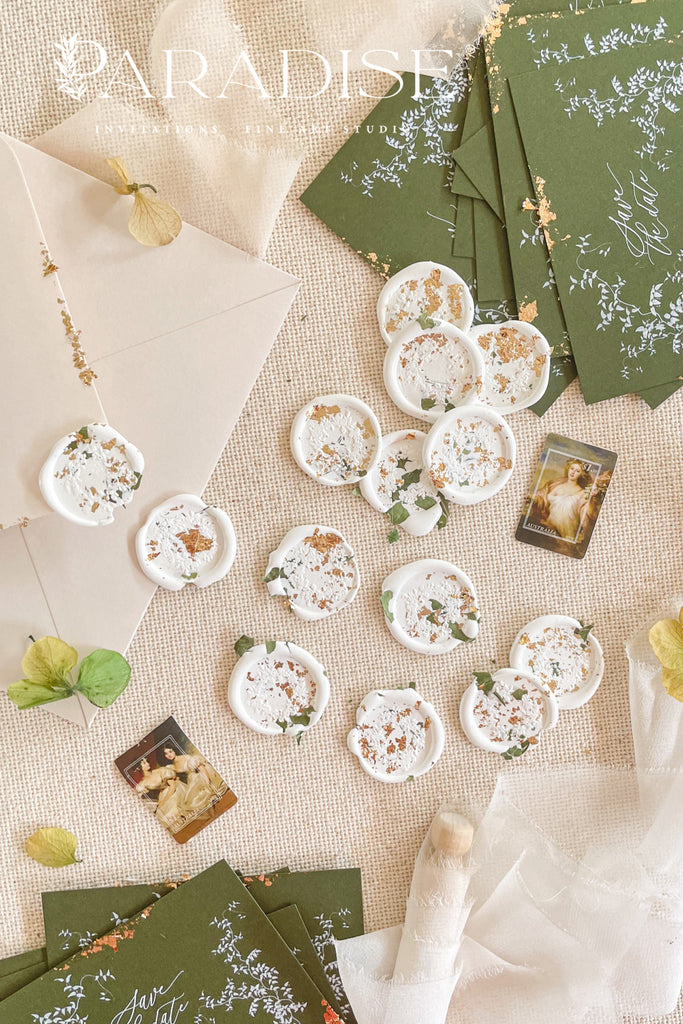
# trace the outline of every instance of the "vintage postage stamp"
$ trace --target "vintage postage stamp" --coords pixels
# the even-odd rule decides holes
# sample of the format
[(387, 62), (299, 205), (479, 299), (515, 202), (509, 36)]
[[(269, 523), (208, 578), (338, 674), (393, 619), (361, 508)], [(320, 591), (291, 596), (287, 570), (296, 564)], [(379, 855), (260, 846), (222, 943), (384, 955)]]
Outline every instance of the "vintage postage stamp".
[(115, 764), (127, 782), (152, 808), (156, 816), (177, 842), (182, 844), (213, 821), (237, 802), (237, 798), (226, 782), (183, 731), (173, 717), (169, 717), (140, 741), (115, 760)]

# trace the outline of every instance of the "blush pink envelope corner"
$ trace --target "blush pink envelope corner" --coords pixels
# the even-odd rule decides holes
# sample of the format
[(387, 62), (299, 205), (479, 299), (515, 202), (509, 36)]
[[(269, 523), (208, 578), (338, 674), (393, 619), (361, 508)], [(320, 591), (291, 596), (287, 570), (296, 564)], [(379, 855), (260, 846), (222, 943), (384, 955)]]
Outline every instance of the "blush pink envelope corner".
[[(77, 526), (54, 514), (39, 514), (26, 525), (0, 530), (0, 685), (5, 687), (17, 677), (29, 635), (59, 635), (84, 655), (98, 646), (125, 652), (156, 588), (137, 567), (133, 537), (152, 507), (177, 492), (202, 493), (255, 382), (300, 284), (296, 279), (187, 224), (172, 245), (156, 249), (141, 246), (126, 231), (131, 202), (109, 186), (21, 142), (0, 134), (0, 147), (10, 147), (21, 171), (13, 185), (28, 190), (48, 253), (58, 268), (57, 277), (90, 366), (97, 375), (95, 390), (107, 420), (143, 452), (146, 464), (141, 487), (130, 507), (118, 513), (114, 525), (92, 529)], [(91, 724), (97, 709), (77, 696), (44, 709), (85, 726)], [(0, 438), (11, 392), (12, 382), (0, 383)], [(77, 409), (68, 429), (80, 427), (83, 410)], [(27, 303), (39, 283), (24, 282)], [(37, 476), (43, 454), (31, 452)], [(0, 334), (2, 358), (10, 339)], [(53, 440), (66, 431), (57, 423)]]

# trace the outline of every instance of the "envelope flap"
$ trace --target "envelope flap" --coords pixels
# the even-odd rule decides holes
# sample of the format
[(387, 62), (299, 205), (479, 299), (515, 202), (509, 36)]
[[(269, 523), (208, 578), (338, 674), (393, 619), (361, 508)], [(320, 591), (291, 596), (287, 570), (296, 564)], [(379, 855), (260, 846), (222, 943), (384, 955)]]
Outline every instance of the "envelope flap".
[(18, 521), (43, 515), (49, 511), (39, 491), (37, 470), (57, 438), (81, 424), (102, 418), (98, 394), (84, 371), (77, 334), (73, 331), (55, 267), (46, 255), (44, 238), (20, 166), (11, 148), (0, 138), (0, 280), (3, 286), (0, 307), (0, 342), (2, 346), (2, 373), (0, 377), (0, 525), (8, 526)]
[(294, 284), (296, 279), (186, 223), (173, 244), (157, 248), (145, 247), (133, 239), (126, 228), (133, 198), (119, 195), (110, 186), (34, 148), (9, 137), (2, 136), (18, 157), (53, 260), (59, 267), (60, 280), (75, 323), (82, 333), (82, 344), (91, 363), (114, 352), (166, 334)]

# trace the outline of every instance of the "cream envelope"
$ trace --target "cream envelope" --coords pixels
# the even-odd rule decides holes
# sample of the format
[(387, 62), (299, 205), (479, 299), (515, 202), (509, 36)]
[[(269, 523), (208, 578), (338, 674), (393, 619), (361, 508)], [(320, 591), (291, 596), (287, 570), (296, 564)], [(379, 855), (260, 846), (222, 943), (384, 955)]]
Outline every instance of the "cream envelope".
[[(0, 531), (0, 681), (5, 687), (16, 678), (29, 635), (59, 635), (85, 654), (96, 646), (126, 651), (155, 588), (136, 566), (133, 537), (152, 507), (178, 492), (202, 493), (297, 291), (297, 280), (187, 224), (172, 245), (156, 249), (141, 246), (126, 231), (131, 202), (105, 184), (29, 146), (0, 134), (0, 169), (3, 196), (0, 213), (8, 227), (2, 226), (0, 267), (12, 280), (12, 309), (0, 315), (1, 386), (0, 417), (0, 468), (14, 490), (10, 501), (25, 499), (29, 524)], [(114, 525), (91, 529), (72, 524), (44, 507), (34, 481), (52, 442), (87, 421), (104, 418), (142, 451), (146, 462), (141, 486), (129, 508), (118, 511)], [(98, 374), (91, 388), (81, 381), (56, 300), (64, 297), (89, 366)], [(88, 726), (97, 711), (76, 696), (45, 708), (62, 717)], [(19, 346), (7, 328), (9, 313), (21, 322), (21, 310), (27, 318)], [(59, 270), (43, 278), (43, 247)], [(17, 425), (26, 422), (29, 407), (36, 421), (25, 437)], [(7, 236), (16, 250), (8, 253)]]

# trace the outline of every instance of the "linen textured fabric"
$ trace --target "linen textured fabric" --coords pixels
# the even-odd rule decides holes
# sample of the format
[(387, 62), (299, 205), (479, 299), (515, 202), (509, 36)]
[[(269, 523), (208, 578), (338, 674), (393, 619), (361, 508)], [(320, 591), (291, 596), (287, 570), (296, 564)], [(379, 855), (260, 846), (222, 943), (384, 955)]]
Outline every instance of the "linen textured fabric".
[[(382, 380), (383, 345), (374, 311), (383, 280), (299, 203), (298, 196), (377, 102), (357, 91), (381, 94), (391, 84), (385, 75), (350, 76), (350, 99), (340, 99), (340, 83), (313, 100), (285, 103), (293, 139), (305, 154), (268, 244), (267, 259), (305, 282), (204, 496), (230, 513), (239, 539), (236, 563), (227, 579), (206, 590), (158, 591), (129, 651), (134, 678), (126, 694), (85, 733), (40, 711), (22, 713), (0, 700), (0, 720), (6, 753), (0, 850), (0, 955), (41, 943), (40, 892), (47, 889), (82, 887), (129, 879), (150, 882), (200, 871), (222, 856), (247, 873), (289, 865), (294, 869), (359, 865), (363, 871), (367, 931), (398, 925), (402, 920), (414, 862), (427, 828), (445, 793), (480, 821), (499, 779), (515, 779), (522, 766), (472, 748), (460, 731), (457, 706), (473, 671), (506, 664), (513, 639), (524, 623), (545, 612), (567, 613), (592, 623), (606, 653), (606, 677), (589, 705), (567, 713), (531, 755), (524, 770), (536, 785), (555, 767), (634, 767), (624, 640), (680, 586), (680, 430), (683, 396), (677, 394), (654, 413), (631, 395), (587, 409), (575, 383), (540, 421), (528, 410), (509, 417), (519, 448), (516, 469), (507, 488), (483, 505), (455, 509), (445, 531), (388, 545), (389, 523), (346, 488), (323, 488), (302, 474), (289, 455), (288, 430), (296, 411), (315, 395), (344, 391), (369, 402), (385, 432), (415, 426), (388, 398)], [(0, 6), (0, 128), (23, 139), (32, 139), (86, 108), (56, 90), (53, 43), (75, 31), (101, 42), (116, 59), (129, 47), (144, 74), (150, 74), (150, 43), (164, 3), (153, 0), (11, 0)], [(118, 777), (112, 760), (172, 712), (236, 791), (240, 801), (229, 813), (181, 849), (173, 843)], [(514, 531), (545, 434), (554, 430), (619, 452), (619, 462), (587, 556), (579, 562), (515, 542)], [(242, 632), (259, 639), (290, 638), (311, 651), (327, 668), (333, 690), (329, 707), (301, 745), (250, 733), (231, 715), (227, 702), (227, 681), (235, 661), (232, 643)], [(426, 556), (454, 560), (473, 579), (483, 608), (483, 626), (478, 642), (442, 658), (426, 658), (400, 647), (387, 631), (378, 599), (382, 579), (400, 565)], [(388, 787), (365, 776), (344, 744), (359, 702), (373, 686), (405, 685), (411, 679), (436, 707), (446, 727), (446, 753), (431, 772), (411, 783)], [(320, 623), (299, 624), (262, 583), (268, 555), (294, 525), (319, 522), (339, 529), (356, 550), (362, 576), (361, 592), (351, 608)], [(226, 6), (257, 56), (274, 44), (300, 46), (303, 5), (296, 0), (251, 4), (238, 0)], [(205, 214), (200, 226), (236, 244), (203, 179), (180, 176), (173, 152), (181, 137), (171, 111), (167, 147), (160, 147), (157, 186), (188, 217), (184, 196)], [(42, 824), (70, 827), (79, 835), (82, 863), (57, 874), (28, 860), (23, 851), (24, 838)], [(105, 103), (94, 127), (113, 127), (101, 152), (114, 156), (133, 142), (115, 105), (131, 99), (122, 95)], [(265, 102), (257, 125), (280, 125)], [(155, 103), (139, 103), (139, 112), (153, 122), (159, 113)], [(683, 1024), (683, 1003), (666, 1022)], [(280, 61), (273, 56), (268, 68), (276, 77)], [(97, 134), (84, 155), (102, 142)], [(453, 1004), (448, 1024), (458, 1020)]]

